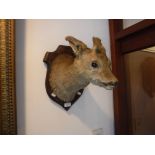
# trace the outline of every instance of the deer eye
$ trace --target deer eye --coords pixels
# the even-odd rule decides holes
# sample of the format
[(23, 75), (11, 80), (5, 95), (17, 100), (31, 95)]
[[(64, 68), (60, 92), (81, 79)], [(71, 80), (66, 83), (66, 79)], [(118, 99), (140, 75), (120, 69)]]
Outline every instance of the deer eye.
[(98, 68), (98, 66), (97, 62), (92, 62), (91, 66), (94, 68)]
[(96, 47), (96, 52), (99, 53), (101, 51), (97, 48)]

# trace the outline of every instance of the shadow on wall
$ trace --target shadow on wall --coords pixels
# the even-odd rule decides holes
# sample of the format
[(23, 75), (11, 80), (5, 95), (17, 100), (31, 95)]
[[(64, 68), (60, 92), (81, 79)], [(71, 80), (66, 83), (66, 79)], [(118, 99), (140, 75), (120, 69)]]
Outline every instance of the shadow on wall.
[[(86, 88), (85, 88), (84, 92), (80, 99), (74, 104), (68, 112), (68, 113), (76, 116), (92, 131), (98, 129), (103, 128), (103, 132), (99, 134), (105, 134), (104, 131), (104, 122), (106, 126), (107, 120), (112, 119), (108, 117), (104, 112), (99, 106), (89, 90), (89, 87)], [(103, 126), (100, 125), (103, 124)]]
[[(64, 110), (61, 106), (52, 100), (47, 96), (49, 98), (50, 104), (51, 104), (57, 107), (63, 111), (61, 112), (63, 112), (71, 116), (71, 115), (77, 117), (84, 125), (90, 129), (90, 134), (97, 134), (103, 135), (106, 134), (112, 134), (110, 133), (115, 131), (109, 131), (109, 124), (106, 123), (113, 122), (112, 118), (107, 115), (102, 109), (99, 105), (101, 103), (98, 103), (95, 99), (95, 98), (92, 94), (92, 92), (88, 89), (92, 89), (93, 88), (89, 88), (89, 86), (85, 88), (83, 93), (81, 97), (76, 101), (68, 111)], [(100, 133), (95, 133), (95, 130), (98, 130), (98, 128)], [(101, 104), (108, 104), (104, 102), (104, 98)], [(94, 130), (94, 133), (93, 132)]]
[(24, 69), (25, 59), (25, 20), (23, 20), (19, 19), (21, 20), (16, 20), (16, 94), (17, 112), (17, 129), (18, 129), (17, 133), (20, 134), (25, 134), (25, 74)]

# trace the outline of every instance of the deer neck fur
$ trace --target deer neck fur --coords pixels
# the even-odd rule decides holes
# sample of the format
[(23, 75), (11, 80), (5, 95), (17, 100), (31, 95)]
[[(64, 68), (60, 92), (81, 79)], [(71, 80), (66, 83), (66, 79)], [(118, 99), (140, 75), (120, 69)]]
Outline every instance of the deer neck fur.
[(73, 63), (70, 67), (69, 70), (69, 74), (72, 76), (73, 80), (72, 82), (74, 82), (69, 85), (72, 86), (73, 90), (76, 92), (81, 89), (82, 89), (87, 86), (90, 82), (90, 79), (88, 78), (86, 78), (85, 74), (82, 69), (84, 67), (82, 67), (77, 59), (75, 59)]
[(76, 94), (79, 90), (84, 88), (85, 87), (89, 84), (90, 80), (86, 78), (84, 73), (83, 73), (80, 61), (76, 58), (73, 61), (64, 65), (63, 63), (63, 67), (65, 67), (60, 71), (58, 72), (63, 72), (63, 74), (57, 76), (56, 74), (56, 79), (52, 84), (53, 88), (53, 92), (58, 95), (57, 96), (57, 97), (66, 102), (72, 101), (74, 98)]

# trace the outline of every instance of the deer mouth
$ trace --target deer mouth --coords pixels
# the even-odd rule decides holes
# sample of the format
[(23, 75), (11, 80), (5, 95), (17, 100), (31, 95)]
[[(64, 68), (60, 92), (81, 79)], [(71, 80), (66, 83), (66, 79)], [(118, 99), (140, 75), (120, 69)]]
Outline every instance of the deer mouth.
[(108, 90), (110, 90), (114, 88), (118, 85), (118, 82), (110, 82), (106, 83), (102, 82), (103, 87)]
[(111, 90), (117, 86), (118, 82), (102, 82), (98, 80), (94, 80), (92, 81), (91, 82), (91, 83), (98, 86), (103, 87), (108, 90)]

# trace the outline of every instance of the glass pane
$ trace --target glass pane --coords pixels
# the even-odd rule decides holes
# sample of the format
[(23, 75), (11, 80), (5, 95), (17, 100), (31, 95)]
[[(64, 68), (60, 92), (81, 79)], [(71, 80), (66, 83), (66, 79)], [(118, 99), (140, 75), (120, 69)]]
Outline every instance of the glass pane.
[(125, 54), (124, 59), (125, 63), (126, 77), (127, 90), (128, 101), (131, 109), (132, 121), (132, 129), (134, 134), (155, 134), (155, 55), (154, 51), (155, 52), (154, 48), (151, 48), (143, 50), (134, 52), (127, 54)]

